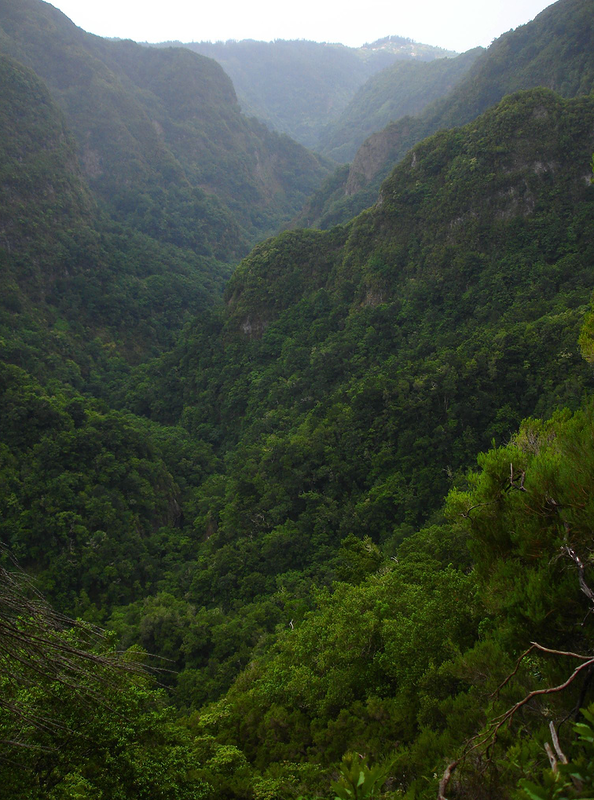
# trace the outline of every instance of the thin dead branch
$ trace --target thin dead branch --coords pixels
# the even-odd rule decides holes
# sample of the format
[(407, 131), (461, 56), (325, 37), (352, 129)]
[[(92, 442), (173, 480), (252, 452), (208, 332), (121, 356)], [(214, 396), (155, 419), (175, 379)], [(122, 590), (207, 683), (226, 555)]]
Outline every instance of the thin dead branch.
[(500, 692), (511, 680), (517, 673), (521, 664), (526, 657), (535, 650), (548, 654), (572, 657), (580, 660), (589, 661), (593, 658), (590, 656), (586, 656), (570, 651), (562, 651), (546, 647), (536, 642), (531, 642), (530, 647), (519, 656), (514, 669), (505, 679), (495, 691), (490, 696), (491, 699), (497, 698)]
[(578, 569), (578, 578), (581, 591), (587, 596), (590, 602), (594, 604), (594, 593), (587, 584), (585, 580), (585, 568), (583, 563), (575, 551), (568, 545), (564, 545), (563, 550), (576, 565)]
[(551, 737), (555, 751), (560, 762), (564, 764), (568, 764), (568, 760), (563, 752), (560, 747), (558, 736), (553, 721), (550, 721), (549, 726)]
[[(42, 731), (73, 733), (60, 720), (20, 706), (18, 699), (19, 689), (43, 684), (58, 697), (60, 687), (73, 693), (81, 704), (104, 707), (115, 713), (106, 698), (105, 688), (118, 688), (123, 674), (142, 674), (146, 668), (137, 661), (124, 660), (121, 653), (106, 649), (106, 634), (101, 628), (68, 618), (52, 609), (13, 559), (15, 567), (11, 571), (0, 567), (0, 670), (5, 690), (0, 698), (0, 707), (14, 720), (15, 726), (24, 726)], [(13, 731), (0, 744), (10, 747), (32, 747), (20, 741)], [(6, 556), (6, 549), (0, 546)]]
[(455, 760), (449, 764), (444, 772), (442, 777), (440, 781), (439, 787), (438, 800), (448, 800), (445, 797), (445, 792), (449, 783), (452, 773), (459, 763), (459, 760)]
[(478, 508), (495, 504), (499, 501), (499, 497), (495, 500), (481, 503), (479, 503), (469, 507), (465, 512), (461, 512), (461, 516), (466, 519), (469, 518), (470, 512)]
[(557, 759), (550, 746), (547, 741), (544, 746), (551, 768), (554, 774), (558, 771), (558, 764)]
[(510, 463), (510, 474), (509, 485), (506, 489), (514, 489), (525, 492), (527, 491), (524, 485), (526, 474), (525, 470), (520, 472), (520, 481), (521, 482), (517, 483), (517, 477), (514, 471), (513, 463)]

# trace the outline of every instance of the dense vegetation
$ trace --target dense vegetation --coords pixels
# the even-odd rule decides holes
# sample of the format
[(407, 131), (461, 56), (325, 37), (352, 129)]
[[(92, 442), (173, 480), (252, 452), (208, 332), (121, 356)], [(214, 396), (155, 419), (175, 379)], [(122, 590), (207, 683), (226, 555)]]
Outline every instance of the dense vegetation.
[[(19, 800), (122, 800), (129, 797), (186, 800), (290, 800), (300, 798), (531, 800), (592, 797), (594, 785), (592, 512), (594, 500), (594, 313), (589, 306), (594, 286), (594, 97), (580, 36), (554, 71), (571, 100), (547, 87), (515, 92), (462, 127), (439, 131), (410, 150), (382, 185), (378, 203), (348, 223), (328, 230), (289, 230), (257, 245), (230, 275), (222, 302), (218, 297), (238, 241), (251, 235), (241, 206), (192, 186), (189, 151), (166, 144), (147, 162), (128, 113), (139, 96), (182, 142), (201, 93), (226, 126), (231, 91), (216, 65), (193, 56), (89, 38), (41, 3), (1, 4), (0, 109), (0, 779), (4, 792)], [(89, 65), (89, 98), (101, 87), (122, 124), (109, 155), (125, 176), (134, 150), (139, 179), (118, 211), (117, 171), (91, 176), (81, 143), (84, 124), (79, 77)], [(563, 0), (546, 17), (554, 57), (559, 26), (577, 36)], [(147, 197), (162, 186), (156, 172), (170, 159), (158, 215), (145, 216)], [(229, 217), (229, 240), (202, 215), (203, 202)], [(77, 54), (77, 81), (56, 89), (66, 63)], [(213, 182), (234, 181), (212, 162)], [(34, 46), (32, 31), (44, 30), (45, 50)], [(197, 203), (180, 212), (178, 190)]]
[[(222, 461), (197, 494), (192, 529), (206, 541), (183, 589), (193, 604), (229, 611), (238, 604), (263, 609), (259, 627), (276, 625), (285, 593), (307, 595), (309, 580), (328, 582), (341, 570), (341, 542), (363, 532), (390, 554), (414, 528), (438, 514), (443, 496), (480, 449), (508, 438), (526, 414), (549, 414), (559, 405), (577, 407), (592, 378), (576, 347), (578, 333), (593, 285), (590, 275), (592, 190), (584, 181), (593, 147), (591, 100), (565, 102), (543, 90), (510, 98), (475, 125), (437, 136), (418, 146), (382, 189), (383, 203), (342, 229), (288, 233), (255, 249), (228, 283), (226, 313), (187, 328), (174, 352), (136, 372), (126, 402), (131, 409), (166, 424), (180, 423), (194, 435), (211, 442)], [(531, 154), (529, 141), (539, 141), (538, 159)], [(289, 620), (301, 608), (291, 603)]]
[(233, 81), (243, 112), (257, 117), (273, 128), (288, 135), (305, 146), (319, 151), (323, 127), (339, 117), (359, 87), (373, 74), (396, 61), (428, 61), (454, 55), (444, 49), (421, 44), (400, 37), (392, 36), (356, 49), (337, 44), (311, 42), (302, 40), (265, 42), (249, 40), (240, 41), (187, 43), (182, 46), (218, 61)]

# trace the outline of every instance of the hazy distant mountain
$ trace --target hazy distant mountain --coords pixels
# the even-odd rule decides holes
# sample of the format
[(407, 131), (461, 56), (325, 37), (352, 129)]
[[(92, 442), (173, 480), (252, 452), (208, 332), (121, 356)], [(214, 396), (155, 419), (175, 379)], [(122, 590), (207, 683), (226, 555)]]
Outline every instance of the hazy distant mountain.
[[(41, 376), (54, 345), (90, 376), (95, 358), (109, 360), (107, 352), (77, 353), (72, 333), (91, 339), (97, 334), (115, 346), (110, 353), (134, 362), (168, 344), (187, 318), (212, 304), (233, 264), (256, 241), (279, 230), (295, 213), (329, 170), (322, 160), (295, 142), (242, 115), (230, 80), (215, 61), (179, 48), (156, 51), (128, 42), (112, 42), (85, 33), (54, 7), (38, 0), (0, 0), (0, 325), (4, 325), (0, 345), (9, 359)], [(45, 328), (61, 318), (61, 338), (54, 339)]]
[(465, 77), (446, 97), (432, 104), (417, 116), (407, 116), (369, 137), (358, 150), (351, 166), (330, 177), (312, 199), (297, 221), (299, 225), (311, 225), (325, 228), (348, 219), (374, 202), (381, 182), (414, 144), (439, 130), (466, 124), (510, 92), (540, 86), (548, 87), (569, 98), (590, 93), (594, 85), (594, 0), (560, 0), (540, 13), (533, 21), (499, 37), (475, 63)]
[[(205, 234), (195, 222), (194, 249), (189, 229), (186, 244), (176, 244), (167, 240), (181, 235), (173, 219), (168, 237), (139, 231), (139, 226), (110, 218), (99, 196), (90, 190), (77, 156), (77, 142), (45, 84), (31, 69), (0, 52), (0, 330), (0, 360), (15, 364), (42, 379), (51, 374), (54, 379), (72, 381), (79, 389), (84, 380), (94, 382), (98, 363), (106, 369), (113, 358), (122, 367), (122, 356), (133, 362), (169, 343), (187, 318), (213, 304), (229, 269), (205, 250), (223, 245), (216, 228)], [(97, 335), (101, 338), (95, 349), (88, 345)], [(200, 210), (200, 195), (192, 211)], [(138, 204), (145, 202), (139, 191)]]
[(233, 81), (241, 106), (245, 113), (258, 117), (277, 130), (286, 133), (306, 146), (315, 149), (319, 146), (319, 136), (326, 125), (339, 117), (359, 87), (372, 75), (397, 60), (429, 61), (438, 58), (455, 55), (452, 51), (417, 43), (402, 37), (390, 36), (359, 48), (352, 48), (339, 44), (317, 43), (304, 40), (264, 42), (249, 40), (240, 41), (187, 43), (182, 46), (218, 61)]
[(384, 128), (387, 124), (406, 115), (419, 113), (431, 102), (445, 95), (461, 80), (484, 50), (479, 47), (455, 58), (435, 59), (431, 62), (412, 60), (400, 60), (369, 78), (358, 91), (338, 120), (327, 126), (320, 136), (320, 152), (340, 162), (351, 161), (358, 148), (369, 135)]

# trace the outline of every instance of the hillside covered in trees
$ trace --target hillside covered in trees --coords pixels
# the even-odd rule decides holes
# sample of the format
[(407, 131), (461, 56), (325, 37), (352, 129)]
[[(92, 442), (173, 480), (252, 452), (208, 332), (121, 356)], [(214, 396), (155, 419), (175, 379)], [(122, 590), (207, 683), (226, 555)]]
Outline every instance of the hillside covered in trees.
[(51, 5), (35, 0), (4, 1), (1, 6), (0, 50), (33, 70), (46, 84), (77, 141), (80, 165), (88, 184), (119, 222), (124, 221), (152, 237), (197, 250), (211, 249), (219, 258), (233, 259), (245, 253), (248, 245), (275, 231), (292, 216), (330, 168), (294, 142), (241, 115), (231, 81), (214, 61), (180, 48), (149, 49), (128, 41), (110, 41), (85, 33)]
[[(17, 800), (332, 800), (586, 800), (594, 790), (594, 755), (592, 518), (594, 501), (594, 99), (591, 66), (592, 0), (561, 0), (530, 23), (496, 41), (443, 101), (396, 127), (441, 119), (431, 134), (399, 150), (372, 206), (341, 225), (279, 232), (303, 196), (329, 170), (325, 161), (241, 115), (230, 82), (215, 62), (185, 51), (106, 41), (83, 33), (45, 2), (0, 3), (0, 775), (2, 790)], [(257, 236), (276, 230), (241, 259)]]

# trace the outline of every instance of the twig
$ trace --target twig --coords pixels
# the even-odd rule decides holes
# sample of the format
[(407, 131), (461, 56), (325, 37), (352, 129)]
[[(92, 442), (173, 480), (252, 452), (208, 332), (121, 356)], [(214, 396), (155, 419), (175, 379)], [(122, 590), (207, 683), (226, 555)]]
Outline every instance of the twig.
[(476, 504), (468, 508), (466, 512), (461, 512), (461, 516), (465, 519), (469, 517), (471, 511), (477, 508), (486, 506), (494, 504), (498, 502), (500, 498), (494, 499), (496, 500)]

